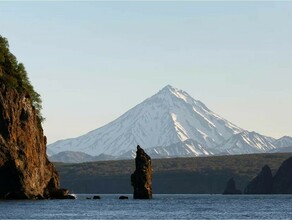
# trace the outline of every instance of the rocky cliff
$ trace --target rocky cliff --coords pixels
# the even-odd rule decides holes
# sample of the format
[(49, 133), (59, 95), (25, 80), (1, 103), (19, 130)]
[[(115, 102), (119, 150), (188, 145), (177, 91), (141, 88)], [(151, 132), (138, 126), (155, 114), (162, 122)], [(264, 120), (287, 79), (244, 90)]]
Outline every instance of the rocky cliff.
[(131, 176), (131, 183), (134, 188), (134, 199), (151, 199), (152, 197), (152, 171), (151, 158), (146, 154), (142, 148), (138, 145), (137, 148), (135, 162), (136, 169), (134, 173)]
[(244, 193), (247, 194), (268, 194), (272, 193), (273, 179), (272, 173), (270, 167), (267, 165), (265, 165), (262, 169), (260, 173), (250, 182), (244, 190)]
[(40, 114), (41, 105), (41, 101), (38, 94), (34, 90), (28, 79), (26, 72), (23, 65), (17, 61), (13, 54), (10, 53), (8, 43), (6, 39), (0, 36), (0, 198), (15, 199), (52, 198), (63, 198), (69, 191), (60, 189), (59, 177), (52, 163), (49, 162), (46, 153), (46, 138), (43, 133), (41, 122), (42, 118)]
[(0, 87), (0, 198), (9, 197), (28, 199), (35, 198), (49, 198), (54, 190), (55, 192), (59, 187), (59, 177), (52, 163), (50, 163), (46, 155), (46, 137), (44, 136), (40, 121), (33, 106), (29, 98), (23, 94), (19, 94), (16, 90), (8, 88), (3, 83)]

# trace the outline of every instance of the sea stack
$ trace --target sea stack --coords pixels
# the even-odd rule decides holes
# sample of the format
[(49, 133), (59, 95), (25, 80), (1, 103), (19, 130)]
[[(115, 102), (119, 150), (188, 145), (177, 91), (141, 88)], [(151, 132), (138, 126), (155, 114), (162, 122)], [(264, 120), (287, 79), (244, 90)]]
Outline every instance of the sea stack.
[(241, 191), (237, 189), (236, 188), (236, 184), (234, 179), (232, 178), (230, 178), (227, 183), (226, 186), (225, 190), (224, 190), (223, 194), (227, 195), (232, 194), (241, 194)]
[(290, 157), (282, 163), (280, 167), (276, 173), (273, 180), (273, 186), (272, 193), (275, 194), (292, 194), (292, 157)]
[(134, 189), (134, 199), (152, 199), (152, 169), (151, 160), (150, 156), (146, 154), (142, 148), (138, 145), (137, 148), (135, 162), (136, 169), (134, 173), (131, 176), (131, 183)]
[(55, 198), (66, 198), (68, 191), (60, 188), (59, 177), (53, 165), (48, 159), (46, 153), (46, 138), (43, 133), (41, 122), (42, 118), (40, 114), (41, 102), (39, 95), (34, 90), (28, 79), (26, 72), (22, 64), (17, 62), (16, 58), (9, 51), (8, 43), (6, 39), (0, 36), (0, 199), (32, 199)]
[(244, 194), (270, 194), (272, 193), (273, 179), (272, 173), (270, 167), (267, 165), (265, 165), (262, 169), (260, 173), (250, 182), (244, 190)]

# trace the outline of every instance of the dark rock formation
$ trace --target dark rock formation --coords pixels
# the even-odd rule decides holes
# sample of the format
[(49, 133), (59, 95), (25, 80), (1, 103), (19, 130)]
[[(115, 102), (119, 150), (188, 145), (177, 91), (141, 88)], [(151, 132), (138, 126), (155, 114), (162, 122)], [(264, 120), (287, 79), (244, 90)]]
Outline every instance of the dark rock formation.
[(119, 199), (121, 200), (128, 199), (128, 197), (126, 196), (120, 196)]
[(11, 200), (23, 200), (28, 199), (28, 196), (24, 193), (20, 191), (15, 191), (13, 192), (8, 192), (5, 196), (4, 194), (4, 199)]
[(224, 190), (223, 194), (241, 194), (241, 191), (237, 189), (236, 190), (236, 185), (234, 179), (232, 178), (230, 178), (227, 183), (226, 186), (225, 190)]
[(290, 157), (290, 158), (284, 161), (281, 165), (274, 177), (272, 193), (277, 194), (291, 194), (292, 192), (292, 157)]
[(92, 197), (94, 198), (92, 199), (101, 199), (101, 197), (97, 195)]
[(134, 173), (131, 176), (131, 183), (134, 188), (134, 199), (151, 199), (152, 197), (152, 173), (151, 158), (146, 154), (142, 148), (138, 145), (137, 148), (135, 162), (136, 169)]
[(50, 193), (49, 197), (46, 198), (53, 199), (75, 199), (77, 198), (73, 195), (69, 194), (69, 190), (61, 188), (59, 189), (55, 189), (50, 191)]
[(265, 165), (262, 169), (260, 173), (250, 182), (244, 190), (244, 193), (247, 194), (268, 194), (272, 193), (273, 178), (271, 170), (269, 166), (267, 165)]
[(53, 165), (48, 159), (46, 153), (46, 138), (43, 134), (40, 119), (37, 114), (35, 109), (31, 102), (30, 97), (1, 83), (0, 86), (0, 198), (5, 199), (29, 199), (52, 198), (60, 198), (63, 191), (59, 189), (59, 177)]

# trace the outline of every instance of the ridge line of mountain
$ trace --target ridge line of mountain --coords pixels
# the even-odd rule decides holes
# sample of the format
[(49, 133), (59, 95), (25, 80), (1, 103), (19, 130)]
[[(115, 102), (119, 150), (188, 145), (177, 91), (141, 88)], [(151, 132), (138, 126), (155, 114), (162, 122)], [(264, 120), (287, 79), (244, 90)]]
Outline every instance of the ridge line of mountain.
[(138, 144), (144, 148), (153, 158), (199, 156), (256, 153), (264, 153), (292, 145), (292, 138), (287, 136), (277, 140), (271, 137), (264, 136), (255, 132), (250, 132), (235, 125), (212, 111), (202, 102), (193, 98), (186, 92), (168, 85), (157, 93), (132, 108), (113, 121), (76, 138), (72, 138), (58, 141), (52, 144), (48, 145), (48, 154), (52, 156), (65, 151), (82, 152), (95, 157), (101, 155), (111, 155), (111, 158), (129, 158), (135, 156), (132, 151)]

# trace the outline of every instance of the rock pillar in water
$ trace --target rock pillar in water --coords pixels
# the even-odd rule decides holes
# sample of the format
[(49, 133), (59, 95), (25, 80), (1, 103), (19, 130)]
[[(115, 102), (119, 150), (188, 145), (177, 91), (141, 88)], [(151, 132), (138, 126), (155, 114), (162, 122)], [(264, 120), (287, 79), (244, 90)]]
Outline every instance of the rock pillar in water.
[(224, 194), (241, 194), (241, 191), (237, 189), (236, 190), (236, 185), (234, 179), (232, 178), (230, 178), (226, 185), (226, 187), (223, 193)]
[(151, 199), (152, 197), (152, 169), (151, 160), (150, 156), (147, 155), (142, 148), (138, 145), (136, 154), (135, 163), (136, 168), (135, 172), (131, 175), (131, 183), (134, 189), (134, 199)]
[(280, 167), (276, 173), (273, 180), (273, 186), (272, 193), (275, 194), (292, 194), (292, 157), (290, 157), (282, 163)]
[(267, 165), (265, 165), (262, 169), (260, 173), (248, 184), (244, 191), (245, 194), (271, 194), (272, 192), (273, 178), (271, 170), (269, 166)]

